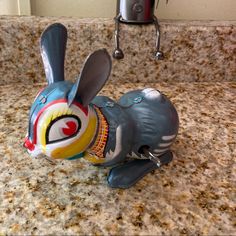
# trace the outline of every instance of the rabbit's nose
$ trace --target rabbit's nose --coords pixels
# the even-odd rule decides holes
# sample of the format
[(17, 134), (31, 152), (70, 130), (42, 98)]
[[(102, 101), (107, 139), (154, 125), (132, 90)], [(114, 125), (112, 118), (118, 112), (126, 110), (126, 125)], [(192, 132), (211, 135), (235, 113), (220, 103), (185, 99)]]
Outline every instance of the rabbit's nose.
[(31, 142), (26, 136), (23, 146), (29, 150), (32, 151), (35, 149), (35, 145), (32, 143)]

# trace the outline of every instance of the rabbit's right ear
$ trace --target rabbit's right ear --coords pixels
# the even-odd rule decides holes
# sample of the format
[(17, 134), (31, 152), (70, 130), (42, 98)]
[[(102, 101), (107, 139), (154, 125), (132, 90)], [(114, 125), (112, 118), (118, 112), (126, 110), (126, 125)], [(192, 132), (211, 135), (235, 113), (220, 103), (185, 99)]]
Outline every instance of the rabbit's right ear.
[(88, 106), (89, 104), (92, 100), (102, 88), (109, 77), (111, 70), (111, 59), (106, 49), (102, 49), (96, 51), (90, 55), (88, 57), (81, 71), (80, 75), (78, 79), (72, 88), (68, 95), (68, 105), (70, 105), (75, 101), (79, 101), (81, 102), (83, 106)]
[(43, 61), (46, 77), (48, 84), (50, 84), (61, 81), (64, 81), (64, 63), (66, 46), (67, 38), (67, 30), (64, 25), (63, 25), (59, 23), (55, 23), (55, 24), (50, 25), (43, 33), (41, 37), (41, 54)]

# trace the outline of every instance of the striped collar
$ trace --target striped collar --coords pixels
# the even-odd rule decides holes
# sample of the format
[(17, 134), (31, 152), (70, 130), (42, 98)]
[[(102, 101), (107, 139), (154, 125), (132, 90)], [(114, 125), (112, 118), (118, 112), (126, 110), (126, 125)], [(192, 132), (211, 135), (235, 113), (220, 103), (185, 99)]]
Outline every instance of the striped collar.
[(104, 159), (105, 162), (105, 160), (104, 153), (108, 137), (109, 130), (109, 126), (107, 121), (105, 117), (102, 113), (98, 107), (94, 106), (95, 111), (97, 115), (98, 120), (98, 124), (97, 133), (96, 137), (93, 143), (89, 148), (87, 151), (89, 154), (93, 156), (97, 159)]

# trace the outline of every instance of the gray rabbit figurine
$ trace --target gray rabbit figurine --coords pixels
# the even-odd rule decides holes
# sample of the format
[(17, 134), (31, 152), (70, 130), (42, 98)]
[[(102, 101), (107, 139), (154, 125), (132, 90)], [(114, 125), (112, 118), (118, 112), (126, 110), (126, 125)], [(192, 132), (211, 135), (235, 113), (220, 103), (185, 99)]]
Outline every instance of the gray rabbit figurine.
[(53, 159), (65, 159), (72, 160), (80, 158), (85, 158), (94, 165), (105, 166), (113, 166), (107, 178), (109, 186), (116, 188), (129, 188), (149, 172), (156, 169), (172, 160), (172, 154), (170, 147), (177, 135), (179, 123), (178, 115), (172, 103), (160, 92), (152, 88), (132, 91), (125, 94), (116, 102), (106, 96), (96, 96), (102, 88), (110, 75), (111, 67), (111, 58), (105, 49), (96, 51), (88, 57), (75, 84), (64, 80), (64, 64), (67, 36), (67, 29), (61, 24), (57, 23), (49, 26), (43, 33), (41, 37), (41, 52), (48, 84), (36, 97), (30, 111), (28, 133), (25, 139), (24, 146), (32, 156), (43, 154)]

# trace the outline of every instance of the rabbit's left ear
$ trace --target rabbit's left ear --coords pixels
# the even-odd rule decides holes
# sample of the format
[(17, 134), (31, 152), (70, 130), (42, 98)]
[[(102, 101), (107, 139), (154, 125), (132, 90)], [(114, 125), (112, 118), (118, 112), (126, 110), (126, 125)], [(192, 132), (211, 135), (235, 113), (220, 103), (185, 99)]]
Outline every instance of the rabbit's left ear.
[(48, 84), (52, 84), (56, 82), (64, 81), (64, 63), (66, 47), (67, 39), (67, 30), (65, 26), (59, 23), (55, 23), (55, 24), (50, 25), (43, 33), (41, 37), (40, 47), (41, 49), (41, 54), (43, 61), (46, 76)]
[(76, 100), (81, 101), (82, 105), (84, 106), (88, 106), (89, 104), (102, 88), (109, 77), (111, 70), (111, 59), (106, 49), (100, 49), (102, 50), (98, 50), (93, 53), (89, 55), (82, 69), (78, 79), (72, 88), (68, 95), (68, 104), (70, 105)]

